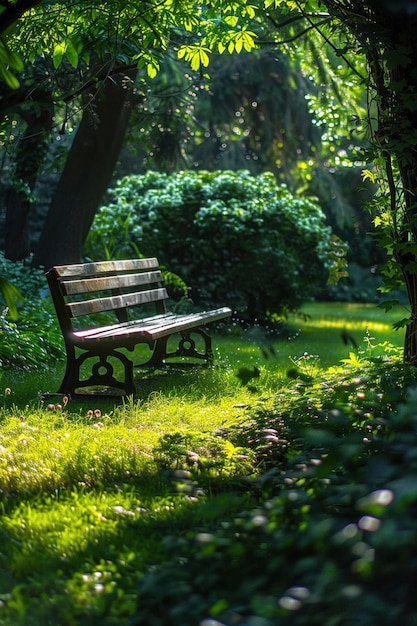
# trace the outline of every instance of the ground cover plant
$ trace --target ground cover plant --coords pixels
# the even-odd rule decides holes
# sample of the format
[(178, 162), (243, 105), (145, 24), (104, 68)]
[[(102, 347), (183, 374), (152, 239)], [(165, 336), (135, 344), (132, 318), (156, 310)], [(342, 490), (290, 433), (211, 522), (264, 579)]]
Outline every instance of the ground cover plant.
[[(389, 331), (381, 312), (350, 306), (344, 313), (319, 304), (308, 309), (312, 319), (294, 318), (285, 337), (273, 338), (263, 329), (233, 329), (233, 335), (218, 341), (218, 368), (195, 368), (168, 376), (152, 373), (142, 399), (118, 404), (92, 401), (77, 405), (60, 398), (53, 403), (17, 405), (13, 389), (5, 389), (2, 400), (0, 438), (0, 625), (144, 624), (214, 626), (241, 624), (268, 626), (279, 624), (416, 624), (412, 581), (416, 574), (415, 472), (416, 394), (414, 369), (401, 363), (399, 349), (385, 343), (389, 337), (399, 345), (401, 337)], [(322, 323), (321, 343), (309, 348), (311, 326), (319, 336)], [(324, 353), (341, 350), (337, 360)], [(254, 373), (244, 379), (241, 369)], [(149, 392), (159, 376), (160, 386)]]

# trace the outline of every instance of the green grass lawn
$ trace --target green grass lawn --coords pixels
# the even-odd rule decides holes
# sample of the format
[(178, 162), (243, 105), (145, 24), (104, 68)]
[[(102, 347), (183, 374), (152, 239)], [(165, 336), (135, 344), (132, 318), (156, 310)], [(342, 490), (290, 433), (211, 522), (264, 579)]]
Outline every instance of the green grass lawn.
[[(217, 367), (148, 371), (138, 370), (138, 400), (115, 403), (98, 397), (48, 409), (37, 394), (55, 389), (62, 374), (62, 364), (56, 370), (30, 374), (2, 373), (2, 384), (13, 391), (2, 396), (0, 446), (0, 626), (68, 626), (79, 625), (122, 626), (136, 610), (136, 592), (145, 572), (166, 560), (172, 546), (199, 531), (206, 534), (236, 518), (243, 510), (257, 506), (258, 494), (242, 487), (241, 475), (256, 473), (251, 454), (217, 435), (239, 423), (247, 423), (249, 409), (260, 403), (264, 412), (292, 383), (286, 373), (297, 364), (305, 371), (317, 373), (348, 358), (350, 352), (371, 357), (381, 352), (386, 341), (401, 347), (403, 337), (390, 327), (397, 318), (371, 306), (331, 303), (305, 306), (306, 317), (293, 317), (278, 335), (259, 328), (245, 330), (233, 325), (226, 334), (214, 337)], [(259, 368), (259, 374), (242, 386), (238, 371)], [(197, 471), (197, 457), (205, 469), (192, 481), (189, 470)], [(154, 624), (172, 624), (155, 618)]]
[[(284, 374), (293, 361), (301, 359), (307, 355), (314, 358), (319, 367), (326, 368), (338, 364), (343, 359), (347, 358), (351, 351), (360, 354), (366, 352), (376, 356), (384, 352), (385, 341), (399, 348), (403, 346), (404, 330), (394, 331), (392, 326), (399, 318), (398, 311), (391, 311), (387, 313), (371, 304), (341, 303), (311, 303), (303, 307), (302, 315), (292, 316), (284, 326), (281, 334), (271, 333), (262, 328), (251, 328), (243, 331), (237, 328), (231, 331), (231, 340), (223, 337), (216, 341), (219, 363), (233, 363), (248, 367), (259, 366), (276, 373)], [(234, 338), (240, 338), (237, 343)]]
[(388, 342), (397, 347), (402, 347), (404, 340), (404, 330), (393, 331), (393, 323), (406, 316), (406, 312), (401, 312), (397, 309), (385, 312), (372, 304), (350, 303), (333, 303), (312, 303), (303, 307), (303, 311), (307, 316), (306, 320), (292, 320), (293, 324), (298, 322), (300, 334), (297, 338), (297, 342), (302, 350), (304, 340), (308, 346), (308, 351), (312, 354), (318, 354), (323, 367), (328, 367), (335, 364), (345, 357), (348, 351), (368, 351), (371, 345), (376, 347), (371, 349), (375, 355), (380, 353), (384, 350), (377, 346)]

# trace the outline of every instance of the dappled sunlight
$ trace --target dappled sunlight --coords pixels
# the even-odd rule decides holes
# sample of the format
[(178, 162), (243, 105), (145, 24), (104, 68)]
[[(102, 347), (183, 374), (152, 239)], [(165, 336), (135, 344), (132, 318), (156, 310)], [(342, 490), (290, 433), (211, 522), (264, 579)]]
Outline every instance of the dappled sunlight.
[(319, 319), (309, 319), (306, 323), (309, 327), (332, 328), (337, 328), (349, 330), (356, 330), (386, 332), (392, 331), (392, 324), (386, 323), (344, 318), (337, 319), (331, 318), (321, 318)]
[(312, 342), (319, 346), (320, 356), (323, 350), (334, 351), (334, 362), (343, 357), (339, 352), (350, 347), (360, 350), (366, 348), (367, 351), (377, 349), (381, 351), (386, 342), (397, 347), (404, 345), (404, 329), (394, 330), (393, 324), (408, 314), (405, 310), (393, 309), (387, 312), (373, 304), (356, 303), (320, 302), (308, 303), (303, 308), (303, 316), (291, 316), (291, 323), (299, 328), (301, 337), (308, 343)]

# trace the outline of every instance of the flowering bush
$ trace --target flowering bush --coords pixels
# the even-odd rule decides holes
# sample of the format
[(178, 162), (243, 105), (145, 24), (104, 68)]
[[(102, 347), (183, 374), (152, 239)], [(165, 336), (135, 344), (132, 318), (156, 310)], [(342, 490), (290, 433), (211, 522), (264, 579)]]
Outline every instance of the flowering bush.
[(285, 186), (278, 185), (273, 175), (266, 173), (255, 177), (246, 171), (201, 172), (183, 171), (169, 176), (153, 172), (123, 178), (109, 194), (108, 203), (100, 209), (94, 221), (85, 248), (86, 255), (94, 260), (134, 255), (157, 256), (164, 265), (183, 278), (204, 303), (227, 304), (242, 314), (247, 313), (251, 319), (273, 317), (299, 308), (302, 303), (314, 298), (330, 278), (334, 279), (344, 265), (343, 259), (345, 247), (332, 233), (319, 206), (311, 200), (293, 196)]

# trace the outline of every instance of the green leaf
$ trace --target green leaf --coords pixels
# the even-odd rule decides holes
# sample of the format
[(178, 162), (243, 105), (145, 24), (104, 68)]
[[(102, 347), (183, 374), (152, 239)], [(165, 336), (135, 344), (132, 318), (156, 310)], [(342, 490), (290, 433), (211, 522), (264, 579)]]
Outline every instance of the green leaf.
[(75, 69), (78, 65), (79, 59), (79, 55), (71, 41), (68, 41), (66, 47), (65, 54), (70, 64)]
[(407, 67), (410, 62), (410, 50), (406, 46), (401, 48), (391, 49), (384, 52), (383, 56), (386, 62), (388, 68), (393, 69), (400, 67)]
[(404, 318), (400, 320), (394, 323), (393, 323), (392, 327), (396, 330), (407, 327), (408, 326), (412, 323), (412, 320), (409, 318)]
[(224, 18), (224, 22), (229, 26), (233, 27), (234, 28), (237, 26), (238, 22), (238, 18), (235, 16), (228, 16)]
[(399, 304), (399, 301), (397, 300), (388, 300), (390, 301), (385, 301), (378, 304), (377, 307), (385, 310), (385, 312), (386, 312), (390, 311), (393, 307)]
[(22, 61), (16, 53), (10, 51), (6, 43), (0, 38), (0, 75), (8, 87), (15, 90), (19, 88), (20, 84), (17, 78), (11, 71), (11, 69), (20, 72), (22, 71), (24, 66)]
[(209, 64), (209, 58), (208, 54), (210, 51), (210, 49), (206, 47), (201, 46), (182, 46), (178, 51), (178, 58), (183, 58), (190, 63), (192, 70), (198, 71), (201, 66), (207, 67)]
[(6, 68), (2, 66), (0, 66), (0, 73), (7, 86), (14, 90), (18, 89), (20, 85), (19, 80)]
[(60, 65), (64, 56), (65, 52), (65, 45), (61, 43), (55, 46), (53, 53), (53, 65), (56, 70)]
[(361, 366), (361, 362), (357, 355), (353, 352), (349, 352), (349, 358), (345, 359), (342, 359), (341, 362), (354, 367), (359, 367)]
[(370, 170), (366, 169), (365, 168), (362, 172), (362, 178), (365, 182), (365, 180), (369, 180), (372, 182), (370, 183), (375, 183), (378, 177), (377, 173), (371, 172)]
[(23, 301), (23, 297), (19, 290), (11, 283), (3, 277), (0, 277), (0, 291), (3, 297), (8, 308), (9, 315), (13, 322), (18, 319), (17, 301)]
[(147, 63), (146, 67), (148, 76), (152, 79), (156, 77), (157, 74), (159, 69), (159, 65), (154, 61)]

